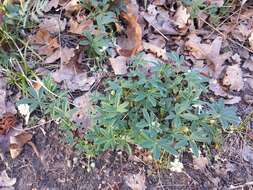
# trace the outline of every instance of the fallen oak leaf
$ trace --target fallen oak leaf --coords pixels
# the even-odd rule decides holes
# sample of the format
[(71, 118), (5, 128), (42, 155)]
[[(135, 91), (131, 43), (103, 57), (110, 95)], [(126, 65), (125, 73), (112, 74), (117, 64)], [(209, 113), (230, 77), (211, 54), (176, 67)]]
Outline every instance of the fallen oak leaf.
[(119, 50), (118, 48), (119, 55), (129, 57), (133, 55), (134, 55), (141, 50), (142, 46), (142, 30), (138, 22), (137, 21), (137, 17), (133, 15), (125, 13), (126, 12), (121, 12), (121, 14), (120, 15), (126, 20), (127, 24), (127, 31), (126, 29), (127, 38), (122, 36), (118, 38), (118, 40)]
[(127, 64), (128, 58), (123, 56), (119, 56), (115, 58), (109, 58), (109, 60), (115, 74), (118, 75), (122, 75), (127, 74)]
[(8, 187), (13, 187), (11, 186), (15, 185), (16, 181), (16, 178), (10, 178), (7, 173), (6, 170), (3, 170), (0, 175), (0, 189)]
[(53, 54), (46, 58), (45, 63), (47, 64), (54, 63), (56, 60), (61, 59), (61, 62), (65, 64), (70, 63), (68, 62), (72, 59), (71, 58), (75, 56), (75, 49), (73, 48), (63, 47), (65, 48), (60, 48), (56, 50)]
[(220, 51), (222, 43), (222, 38), (218, 37), (210, 44), (208, 44), (200, 43), (201, 39), (197, 36), (195, 34), (191, 34), (190, 36), (189, 34), (189, 40), (185, 43), (186, 47), (190, 48), (193, 55), (195, 57), (198, 59), (206, 59), (213, 71), (213, 78), (217, 79), (220, 75), (224, 68), (223, 63), (224, 65), (225, 60), (227, 60), (230, 56), (231, 58), (231, 52), (227, 52), (222, 54), (220, 54)]
[(65, 65), (65, 64), (61, 66), (61, 68), (53, 73), (52, 72), (52, 76), (55, 82), (59, 83), (64, 82), (64, 83), (68, 89), (72, 91), (79, 90), (84, 91), (88, 91), (90, 88), (95, 82), (95, 77), (87, 77), (87, 74), (79, 71), (78, 72), (74, 65)]

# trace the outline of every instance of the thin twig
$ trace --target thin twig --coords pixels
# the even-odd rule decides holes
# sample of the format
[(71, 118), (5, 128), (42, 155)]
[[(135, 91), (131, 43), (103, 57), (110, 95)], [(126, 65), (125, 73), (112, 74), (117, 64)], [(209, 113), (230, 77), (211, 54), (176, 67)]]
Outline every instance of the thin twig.
[(238, 186), (230, 185), (232, 186), (228, 189), (230, 190), (234, 189), (243, 188), (247, 186), (252, 186), (253, 185), (253, 181), (249, 181), (251, 182), (246, 182), (245, 184), (241, 185), (236, 185)]
[[(226, 35), (225, 35), (220, 31), (212, 25), (206, 21), (206, 20), (199, 16), (200, 19), (205, 23), (219, 34), (224, 38), (226, 38)], [(228, 38), (226, 39), (230, 41), (231, 41), (231, 42), (236, 44), (246, 50), (252, 53), (253, 53), (253, 50), (250, 49), (244, 46), (238, 42), (232, 39)]]

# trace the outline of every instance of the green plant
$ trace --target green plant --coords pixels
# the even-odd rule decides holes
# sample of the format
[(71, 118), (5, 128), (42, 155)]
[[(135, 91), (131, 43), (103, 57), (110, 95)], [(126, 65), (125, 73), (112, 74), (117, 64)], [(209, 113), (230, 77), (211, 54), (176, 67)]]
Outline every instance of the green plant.
[[(196, 72), (181, 72), (177, 71), (170, 65), (159, 64), (153, 68), (152, 73), (145, 73), (140, 65), (129, 73), (127, 77), (120, 77), (114, 81), (108, 81), (105, 85), (105, 89), (103, 93), (97, 92), (93, 103), (97, 105), (94, 121), (94, 127), (89, 131), (83, 144), (83, 150), (94, 154), (98, 154), (108, 149), (123, 149), (131, 153), (132, 145), (138, 145), (151, 151), (155, 159), (159, 159), (162, 151), (174, 155), (190, 146), (195, 155), (198, 155), (198, 143), (205, 143), (209, 144), (215, 141), (215, 136), (222, 132), (222, 128), (226, 129), (230, 123), (234, 123), (238, 122), (234, 107), (225, 107), (222, 101), (211, 103), (201, 100), (201, 95), (205, 92), (207, 85), (207, 79)], [(139, 58), (138, 63), (143, 63)]]
[(84, 31), (84, 36), (87, 38), (79, 42), (82, 45), (87, 46), (86, 50), (89, 57), (90, 58), (95, 58), (98, 62), (102, 62), (106, 57), (108, 48), (113, 46), (114, 35), (115, 31), (115, 27), (114, 23), (118, 22), (117, 21), (117, 18), (121, 6), (114, 6), (115, 2), (111, 0), (107, 0), (99, 1), (95, 0), (92, 0), (88, 1), (82, 1), (83, 6), (87, 13), (87, 18), (95, 21), (93, 23), (89, 31)]
[(67, 92), (63, 91), (54, 83), (50, 77), (46, 77), (42, 80), (37, 83), (42, 86), (38, 89), (31, 87), (28, 88), (28, 95), (17, 102), (17, 105), (24, 104), (29, 104), (29, 112), (31, 113), (35, 112), (39, 115), (43, 115), (43, 117), (48, 116), (52, 120), (59, 124), (60, 128), (61, 128), (66, 139), (69, 144), (75, 144), (73, 133), (73, 131), (77, 128), (71, 120), (72, 114), (76, 111), (73, 107), (69, 101)]
[(99, 59), (97, 60), (103, 59), (106, 55), (106, 49), (110, 46), (111, 42), (109, 38), (105, 35), (104, 34), (94, 35), (91, 34), (90, 31), (85, 31), (84, 34), (86, 38), (85, 40), (80, 41), (80, 44), (83, 45), (88, 46), (87, 51), (89, 57)]
[(223, 5), (224, 6), (218, 7), (218, 6), (214, 4), (210, 5), (207, 5), (205, 1), (201, 0), (182, 0), (182, 2), (186, 5), (190, 7), (191, 11), (191, 17), (194, 18), (198, 17), (199, 12), (202, 12), (207, 14), (211, 18), (209, 18), (211, 23), (215, 25), (218, 25), (224, 17), (225, 18), (230, 12), (231, 6), (233, 2), (234, 1), (229, 0), (226, 0)]

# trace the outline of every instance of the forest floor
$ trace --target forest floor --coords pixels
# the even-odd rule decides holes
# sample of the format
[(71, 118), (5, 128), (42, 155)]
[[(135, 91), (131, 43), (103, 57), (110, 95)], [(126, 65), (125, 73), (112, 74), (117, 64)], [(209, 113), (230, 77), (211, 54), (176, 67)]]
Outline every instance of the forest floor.
[[(110, 190), (179, 189), (253, 189), (253, 44), (253, 1), (205, 0), (182, 1), (170, 0), (149, 0), (137, 1), (132, 0), (104, 1), (51, 0), (25, 1), (4, 0), (0, 2), (0, 148), (1, 157), (0, 166), (0, 190), (81, 190), (106, 189)], [(178, 158), (183, 165), (183, 169), (178, 172), (173, 170), (166, 164), (170, 159), (157, 162), (149, 159), (151, 155), (149, 151), (134, 146), (132, 155), (123, 150), (107, 150), (95, 157), (89, 156), (80, 151), (81, 141), (88, 130), (92, 127), (88, 109), (91, 105), (90, 101), (93, 91), (104, 89), (103, 80), (113, 80), (121, 76), (126, 77), (132, 68), (134, 61), (139, 54), (146, 62), (160, 62), (174, 66), (181, 65), (184, 72), (195, 71), (208, 78), (208, 89), (201, 99), (214, 101), (222, 97), (227, 107), (233, 106), (237, 108), (238, 125), (231, 125), (231, 130), (222, 130), (221, 143), (212, 143), (207, 149), (202, 143), (199, 157), (194, 156), (187, 148), (181, 151)], [(147, 67), (152, 70), (153, 65), (150, 63)], [(74, 108), (76, 113), (69, 116)], [(38, 93), (44, 88), (42, 94)], [(43, 93), (48, 93), (45, 98)], [(44, 76), (50, 76), (50, 80)], [(57, 87), (60, 91), (54, 91)]]

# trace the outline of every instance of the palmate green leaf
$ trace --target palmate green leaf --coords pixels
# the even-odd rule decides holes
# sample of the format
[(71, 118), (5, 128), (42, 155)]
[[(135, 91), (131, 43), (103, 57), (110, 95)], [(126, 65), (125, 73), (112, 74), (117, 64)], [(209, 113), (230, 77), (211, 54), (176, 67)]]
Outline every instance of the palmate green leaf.
[(190, 142), (190, 146), (194, 155), (198, 157), (199, 155), (199, 149), (196, 143), (194, 142), (196, 141), (191, 140)]
[(188, 140), (187, 139), (183, 139), (179, 141), (175, 144), (175, 149), (177, 150), (183, 148), (181, 147), (186, 147), (188, 144)]
[(225, 100), (221, 99), (220, 100), (211, 104), (208, 104), (211, 109), (210, 108), (209, 114), (210, 114), (219, 121), (224, 129), (228, 128), (229, 124), (238, 124), (240, 121), (239, 117), (236, 114), (236, 108), (232, 106), (231, 107), (227, 107), (224, 105), (224, 101)]
[(163, 149), (164, 150), (168, 153), (173, 155), (177, 155), (178, 153), (175, 148), (171, 146), (172, 143), (167, 139), (163, 139), (165, 138), (161, 139), (160, 139), (158, 143), (159, 143), (159, 144)]
[(180, 114), (180, 118), (181, 117), (189, 121), (194, 121), (199, 119), (199, 117), (198, 116), (193, 114), (189, 112), (188, 113), (184, 113)]
[(114, 13), (110, 11), (108, 12), (107, 12), (100, 14), (96, 17), (97, 25), (100, 26), (106, 25), (112, 23), (116, 21), (115, 19), (116, 17), (115, 13)]

